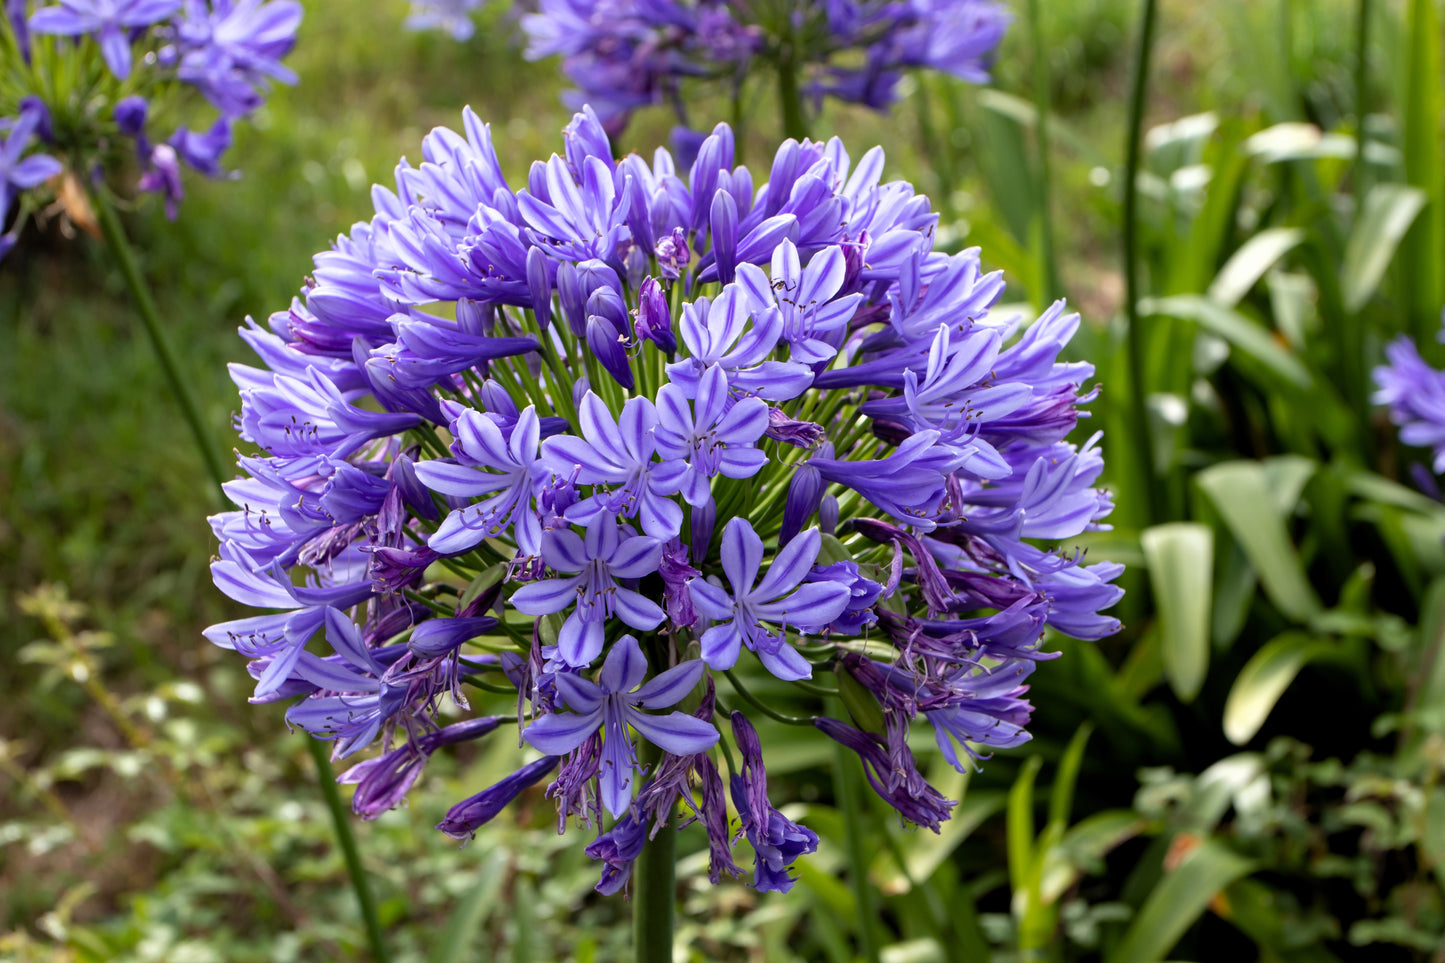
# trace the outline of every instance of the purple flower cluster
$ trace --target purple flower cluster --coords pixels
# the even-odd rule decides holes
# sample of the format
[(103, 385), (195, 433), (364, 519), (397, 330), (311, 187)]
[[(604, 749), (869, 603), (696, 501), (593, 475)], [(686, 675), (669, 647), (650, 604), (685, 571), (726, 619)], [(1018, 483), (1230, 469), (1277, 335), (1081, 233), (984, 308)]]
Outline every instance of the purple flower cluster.
[[(1433, 455), (1432, 470), (1437, 475), (1445, 475), (1445, 372), (1434, 369), (1421, 357), (1414, 343), (1407, 337), (1401, 337), (1386, 347), (1387, 364), (1375, 369), (1374, 374), (1377, 389), (1373, 400), (1378, 404), (1388, 405), (1391, 419), (1400, 429), (1400, 439), (1407, 444), (1430, 449)], [(1438, 489), (1432, 479), (1427, 479), (1426, 489), (1438, 494)], [(1440, 340), (1445, 343), (1445, 329), (1441, 329)]]
[[(791, 862), (817, 842), (768, 803), (762, 741), (748, 718), (731, 711), (731, 753), (714, 713), (756, 705), (745, 680), (768, 673), (811, 707), (819, 677), (848, 675), (875, 705), (850, 721), (800, 717), (857, 754), (874, 789), (907, 820), (936, 830), (954, 805), (922, 777), (906, 737), (919, 718), (934, 728), (940, 753), (957, 768), (1028, 739), (1027, 685), (1046, 626), (1087, 639), (1114, 633), (1117, 567), (1044, 546), (1101, 526), (1113, 504), (1095, 484), (1103, 465), (1098, 445), (1068, 443), (1092, 366), (1057, 360), (1079, 323), (1057, 303), (1030, 325), (990, 315), (1004, 282), (981, 268), (976, 249), (953, 255), (932, 249), (937, 216), (907, 182), (884, 182), (880, 148), (853, 160), (840, 141), (783, 143), (764, 182), (734, 162), (733, 131), (719, 124), (684, 175), (666, 151), (616, 160), (597, 114), (585, 107), (565, 130), (565, 151), (533, 166), (519, 191), (503, 178), (487, 126), (467, 109), (461, 132), (438, 128), (424, 139), (421, 165), (400, 164), (393, 189), (373, 188), (375, 215), (318, 256), (300, 300), (241, 333), (264, 366), (232, 365), (242, 401), (235, 425), (253, 450), (226, 491), (239, 508), (213, 517), (216, 585), (238, 602), (270, 611), (212, 627), (207, 638), (249, 658), (257, 702), (291, 701), (287, 719), (349, 756), (379, 742), (383, 754), (348, 771), (356, 811), (369, 819), (398, 804), (438, 748), (494, 731), (505, 714), (537, 757), (505, 780), (454, 806), (439, 828), (463, 839), (545, 776), (563, 827), (572, 819), (601, 833), (587, 851), (605, 865), (600, 890), (622, 889), (641, 844), (682, 810), (707, 828), (714, 877), (738, 873), (732, 846), (745, 835), (757, 855), (756, 886), (786, 890)], [(501, 688), (515, 703), (471, 723), (443, 725), (443, 703), (464, 709)]]
[(411, 12), (406, 21), (407, 28), (413, 30), (441, 30), (447, 32), (455, 41), (465, 42), (475, 34), (475, 25), (472, 15), (486, 0), (411, 0)]
[[(220, 159), (232, 143), (233, 123), (256, 111), (271, 80), (294, 85), (297, 77), (280, 63), (293, 47), (303, 8), (297, 0), (66, 0), (26, 13), (26, 0), (6, 4), (9, 15), (0, 30), (7, 30), (27, 65), (40, 37), (89, 38), (96, 43), (108, 73), (73, 89), (63, 89), (48, 78), (34, 77), (32, 98), (51, 116), (40, 96), (55, 98), (54, 113), (67, 119), (67, 129), (44, 132), (41, 137), (64, 148), (79, 169), (115, 155), (106, 149), (115, 139), (132, 143), (141, 171), (139, 189), (164, 195), (168, 216), (174, 218), (183, 193), (182, 165), (209, 177), (225, 176)], [(171, 94), (177, 86), (193, 87), (216, 111), (217, 117), (205, 130), (179, 126), (162, 141), (150, 137), (151, 117), (171, 114)], [(67, 56), (83, 55), (84, 47), (67, 40), (55, 47)]]
[(793, 0), (780, 4), (735, 4), (709, 0), (540, 0), (538, 12), (523, 18), (530, 60), (561, 55), (564, 72), (578, 89), (568, 95), (575, 104), (590, 103), (610, 132), (619, 132), (634, 109), (667, 102), (682, 112), (681, 84), (699, 78), (727, 81), (736, 95), (747, 76), (763, 63), (801, 76), (802, 89), (818, 101), (828, 95), (883, 111), (892, 106), (903, 71), (917, 68), (937, 70), (975, 82), (986, 82), (988, 60), (1005, 33), (1011, 17), (997, 0)]

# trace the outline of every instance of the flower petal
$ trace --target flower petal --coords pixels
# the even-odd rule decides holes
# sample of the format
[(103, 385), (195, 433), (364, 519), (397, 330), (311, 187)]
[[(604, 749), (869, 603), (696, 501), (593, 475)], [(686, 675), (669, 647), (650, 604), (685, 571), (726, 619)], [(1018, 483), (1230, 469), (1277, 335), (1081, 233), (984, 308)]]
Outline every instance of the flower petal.
[(628, 722), (648, 741), (668, 752), (678, 755), (689, 755), (706, 751), (718, 742), (719, 735), (713, 724), (682, 712), (674, 712), (662, 717), (648, 715), (635, 710), (627, 711)]
[(548, 755), (562, 755), (575, 749), (602, 725), (603, 712), (600, 708), (588, 714), (556, 713), (538, 718), (522, 732), (523, 740)]
[(640, 709), (658, 709), (675, 705), (689, 694), (700, 680), (706, 667), (700, 660), (694, 659), (678, 665), (659, 674), (636, 690), (627, 701)]
[(726, 524), (721, 543), (721, 557), (723, 569), (737, 597), (741, 598), (750, 594), (763, 558), (763, 542), (745, 518), (735, 517)]

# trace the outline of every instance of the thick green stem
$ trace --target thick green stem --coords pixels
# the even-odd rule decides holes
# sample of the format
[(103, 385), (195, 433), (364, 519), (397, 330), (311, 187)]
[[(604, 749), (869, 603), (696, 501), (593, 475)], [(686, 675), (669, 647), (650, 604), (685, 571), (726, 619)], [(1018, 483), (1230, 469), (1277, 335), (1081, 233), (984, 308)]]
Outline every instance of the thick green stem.
[(180, 407), (224, 507), (227, 501), (222, 485), (228, 480), (228, 476), (200, 416), (198, 407), (186, 383), (181, 377), (174, 354), (167, 340), (151, 293), (140, 272), (136, 259), (114, 207), (105, 190), (101, 188), (91, 192), (102, 234), (119, 268), (173, 395)]
[(364, 922), (374, 963), (386, 963), (389, 959), (377, 910), (349, 821), (349, 815), (340, 795), (324, 743), (308, 736), (306, 740), (317, 770), (317, 778), (332, 819), (336, 838), (342, 850), (350, 879)]
[[(646, 842), (634, 865), (632, 880), (634, 955), (635, 963), (671, 963), (673, 958), (675, 894), (676, 830), (671, 825), (661, 829), (656, 837)], [(661, 757), (661, 752), (649, 745), (644, 747), (643, 757), (654, 766)]]
[(1128, 324), (1126, 345), (1130, 387), (1129, 416), (1132, 439), (1138, 471), (1144, 480), (1146, 523), (1152, 524), (1162, 519), (1163, 486), (1157, 484), (1154, 448), (1148, 414), (1142, 326), (1138, 305), (1140, 297), (1138, 224), (1138, 179), (1141, 161), (1143, 119), (1156, 16), (1156, 0), (1143, 0), (1143, 14), (1139, 33), (1130, 103), (1124, 179), (1124, 214), (1123, 233), (1126, 315)]
[(1355, 175), (1355, 195), (1357, 204), (1363, 205), (1368, 189), (1368, 174), (1366, 152), (1368, 141), (1367, 121), (1368, 111), (1368, 66), (1369, 32), (1372, 4), (1371, 0), (1359, 0), (1357, 20), (1355, 69), (1354, 75), (1357, 148)]
[(800, 141), (808, 137), (808, 126), (804, 110), (798, 80), (797, 65), (789, 49), (778, 64), (779, 78), (779, 96), (785, 135)]
[(1049, 123), (1050, 103), (1050, 74), (1044, 39), (1040, 0), (1029, 0), (1028, 9), (1032, 55), (1034, 62), (1034, 98), (1036, 114), (1036, 144), (1038, 155), (1038, 177), (1036, 183), (1039, 237), (1038, 242), (1040, 303), (1046, 305), (1059, 296), (1059, 282), (1055, 257), (1054, 236), (1050, 198), (1051, 176)]

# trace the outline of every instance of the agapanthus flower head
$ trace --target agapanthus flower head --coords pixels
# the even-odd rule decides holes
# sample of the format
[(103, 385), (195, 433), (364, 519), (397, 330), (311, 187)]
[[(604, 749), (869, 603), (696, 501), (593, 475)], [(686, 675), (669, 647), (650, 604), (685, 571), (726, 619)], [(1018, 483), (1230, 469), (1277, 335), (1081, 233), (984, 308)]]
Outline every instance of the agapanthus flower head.
[[(980, 253), (933, 250), (935, 215), (906, 182), (884, 183), (881, 150), (853, 161), (841, 141), (783, 143), (765, 181), (734, 165), (732, 132), (722, 125), (705, 139), (685, 180), (668, 152), (616, 159), (598, 113), (584, 109), (567, 128), (563, 152), (533, 166), (523, 189), (506, 184), (485, 124), (467, 110), (462, 134), (440, 129), (426, 137), (421, 167), (399, 166), (396, 190), (374, 189), (375, 215), (321, 254), (300, 300), (243, 333), (264, 367), (232, 366), (243, 400), (235, 423), (255, 450), (227, 491), (238, 509), (211, 519), (221, 545), (213, 576), (231, 598), (270, 611), (213, 627), (207, 637), (252, 659), (257, 701), (294, 700), (287, 718), (348, 756), (380, 743), (382, 754), (349, 770), (368, 819), (400, 801), (439, 749), (516, 719), (523, 754), (514, 775), (455, 806), (440, 828), (463, 839), (545, 775), (562, 824), (590, 826), (604, 893), (623, 890), (644, 839), (692, 818), (706, 826), (712, 876), (737, 875), (728, 802), (757, 857), (752, 880), (761, 889), (787, 889), (794, 860), (814, 850), (817, 836), (772, 806), (764, 774), (767, 734), (738, 711), (721, 732), (714, 708), (749, 706), (748, 679), (767, 674), (789, 686), (797, 714), (857, 754), (871, 785), (907, 821), (938, 830), (953, 804), (925, 780), (906, 739), (913, 723), (931, 724), (940, 756), (961, 769), (1028, 739), (1027, 684), (1047, 625), (1097, 638), (1118, 626), (1099, 610), (1117, 601), (1117, 567), (1090, 565), (1058, 543), (1102, 525), (1113, 503), (1098, 488), (1100, 447), (1067, 442), (1091, 367), (1057, 360), (1074, 327), (1058, 305), (1029, 327), (989, 314), (1003, 284), (980, 268)], [(850, 722), (822, 717), (814, 687), (791, 684), (838, 673), (877, 705)], [(499, 687), (516, 693), (469, 728), (439, 715), (447, 699), (468, 713)], [(485, 683), (462, 698), (463, 680)]]
[[(24, 56), (0, 96), (0, 133), (39, 110), (26, 130), (46, 143), (64, 144), (67, 164), (89, 182), (96, 174), (139, 173), (138, 189), (163, 195), (168, 215), (174, 217), (185, 191), (180, 172), (186, 166), (209, 178), (230, 176), (220, 159), (231, 145), (234, 125), (261, 106), (269, 82), (296, 83), (296, 77), (280, 61), (293, 48), (302, 10), (297, 0), (26, 0), (7, 0), (0, 31), (9, 33)], [(48, 177), (32, 177), (37, 165), (12, 172), (0, 165), (0, 220), (5, 217), (12, 192), (32, 191)], [(39, 72), (30, 55), (38, 43), (50, 45)], [(46, 196), (22, 211), (8, 237), (17, 233), (27, 211), (45, 204)], [(158, 128), (158, 118), (187, 118), (181, 127)], [(82, 62), (74, 70), (56, 71), (53, 64), (68, 59)], [(97, 73), (84, 63), (99, 57), (106, 69)], [(9, 151), (24, 146), (12, 136)]]
[[(1392, 422), (1400, 428), (1400, 440), (1409, 445), (1430, 449), (1433, 457), (1431, 468), (1436, 475), (1445, 475), (1445, 373), (1430, 366), (1421, 356), (1415, 344), (1407, 337), (1400, 337), (1385, 348), (1388, 363), (1374, 369), (1376, 388), (1374, 402), (1388, 406)], [(1445, 342), (1445, 325), (1439, 338)]]
[[(1011, 21), (1005, 7), (994, 0), (800, 0), (787, 4), (726, 4), (708, 0), (540, 0), (537, 11), (522, 18), (531, 60), (561, 55), (563, 71), (578, 89), (567, 96), (577, 103), (590, 103), (610, 131), (619, 131), (636, 108), (669, 102), (682, 111), (681, 86), (704, 77), (729, 84), (735, 98), (747, 77), (768, 66), (803, 76), (803, 89), (817, 100), (830, 96), (884, 110), (892, 106), (904, 71), (917, 68), (936, 70), (978, 83), (987, 81), (989, 60)], [(688, 162), (704, 136), (683, 128), (674, 139)]]
[(405, 22), (407, 28), (413, 30), (441, 30), (447, 32), (455, 41), (465, 42), (474, 35), (476, 27), (473, 14), (484, 5), (485, 0), (411, 0), (411, 11)]

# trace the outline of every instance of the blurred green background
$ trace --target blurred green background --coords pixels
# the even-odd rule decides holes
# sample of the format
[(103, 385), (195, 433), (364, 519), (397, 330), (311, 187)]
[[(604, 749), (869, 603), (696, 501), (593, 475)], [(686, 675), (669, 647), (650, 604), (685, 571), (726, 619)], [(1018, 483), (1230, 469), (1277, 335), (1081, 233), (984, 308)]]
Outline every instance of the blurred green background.
[[(1147, 84), (1137, 243), (1139, 381), (1131, 384), (1122, 235), (1128, 108), (1141, 4), (1130, 0), (1020, 2), (989, 89), (920, 75), (891, 116), (830, 103), (814, 131), (842, 135), (854, 154), (885, 144), (889, 176), (914, 181), (943, 213), (942, 246), (983, 246), (985, 264), (1006, 270), (1020, 312), (1064, 293), (1087, 321), (1072, 353), (1096, 362), (1103, 391), (1081, 433), (1104, 429), (1117, 530), (1079, 541), (1095, 556), (1128, 562), (1125, 633), (1097, 644), (1054, 639), (1064, 656), (1034, 676), (1035, 740), (964, 779), (933, 761), (943, 789), (964, 801), (942, 836), (903, 829), (881, 806), (866, 815), (874, 905), (861, 907), (845, 882), (842, 820), (831, 804), (830, 748), (788, 732), (763, 732), (776, 792), (824, 841), (788, 897), (706, 884), (701, 831), (684, 835), (679, 959), (853, 961), (866, 927), (888, 963), (969, 960), (1445, 960), (1445, 800), (1436, 789), (1445, 751), (1445, 510), (1407, 481), (1423, 453), (1404, 450), (1368, 399), (1368, 375), (1388, 338), (1407, 332), (1433, 340), (1445, 299), (1439, 13), (1433, 0), (1164, 0)], [(206, 644), (199, 630), (238, 613), (209, 585), (211, 488), (104, 249), (55, 216), (0, 264), (0, 640), (6, 670), (0, 729), (0, 959), (193, 961), (363, 958), (362, 929), (299, 734), (286, 732), (282, 706), (250, 707), (243, 662)], [(237, 404), (224, 364), (249, 357), (234, 328), (286, 306), (327, 241), (370, 213), (369, 193), (435, 124), (456, 124), (465, 103), (489, 121), (511, 182), (558, 147), (566, 119), (555, 63), (527, 64), (508, 5), (489, 3), (473, 41), (403, 32), (400, 0), (311, 2), (291, 64), (301, 83), (277, 90), (227, 158), (244, 173), (237, 182), (191, 182), (177, 223), (143, 197), (128, 220), (167, 325), (218, 440)], [(532, 791), (464, 848), (430, 829), (449, 805), (513, 768), (517, 749), (498, 743), (435, 759), (407, 808), (356, 826), (395, 959), (619, 960), (630, 943), (627, 904), (591, 893), (596, 874), (575, 833), (559, 839), (551, 804)], [(772, 101), (760, 95), (745, 154), (756, 165), (776, 144)], [(649, 151), (673, 123), (660, 111), (639, 115), (617, 147)]]

